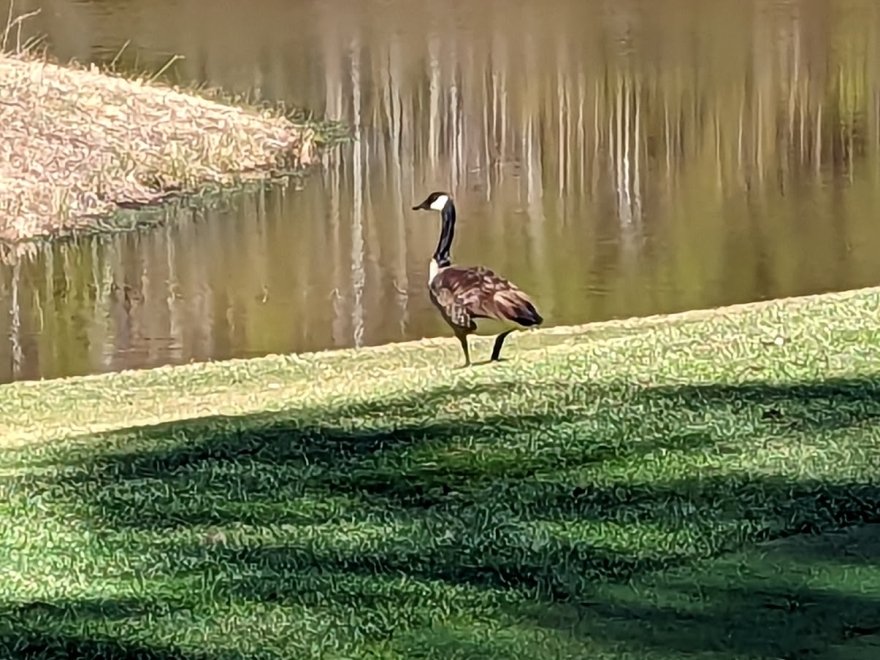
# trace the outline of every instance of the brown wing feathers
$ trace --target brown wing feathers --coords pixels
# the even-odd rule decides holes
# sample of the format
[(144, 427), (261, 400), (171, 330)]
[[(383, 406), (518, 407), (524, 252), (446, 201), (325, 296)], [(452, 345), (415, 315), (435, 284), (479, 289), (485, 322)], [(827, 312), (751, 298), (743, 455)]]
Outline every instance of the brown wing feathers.
[(539, 325), (543, 320), (526, 294), (517, 288), (512, 286), (510, 288), (496, 291), (492, 299), (494, 310), (493, 316), (497, 318), (506, 318), (524, 326)]
[[(440, 270), (431, 285), (438, 300), (443, 306), (452, 321), (463, 327), (471, 326), (470, 318), (491, 318), (510, 321), (526, 326), (539, 325), (543, 320), (530, 299), (524, 292), (506, 279), (483, 267), (470, 268), (451, 266)], [(465, 316), (469, 317), (465, 323)]]

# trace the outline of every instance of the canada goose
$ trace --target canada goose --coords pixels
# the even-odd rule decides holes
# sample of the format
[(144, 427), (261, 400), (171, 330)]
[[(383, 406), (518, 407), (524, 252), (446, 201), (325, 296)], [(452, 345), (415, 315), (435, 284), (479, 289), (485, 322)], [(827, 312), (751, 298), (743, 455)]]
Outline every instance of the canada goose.
[[(511, 282), (483, 266), (468, 267), (451, 265), (450, 250), (453, 238), (456, 213), (452, 197), (446, 192), (432, 192), (421, 204), (414, 206), (412, 210), (431, 210), (441, 212), (442, 226), (438, 243), (430, 264), (428, 284), (431, 300), (460, 341), (465, 357), (464, 368), (470, 365), (467, 336), (477, 330), (475, 319), (488, 318), (523, 327), (541, 325), (543, 319), (528, 296)], [(490, 362), (499, 360), (504, 339), (517, 327), (509, 327), (496, 337)]]

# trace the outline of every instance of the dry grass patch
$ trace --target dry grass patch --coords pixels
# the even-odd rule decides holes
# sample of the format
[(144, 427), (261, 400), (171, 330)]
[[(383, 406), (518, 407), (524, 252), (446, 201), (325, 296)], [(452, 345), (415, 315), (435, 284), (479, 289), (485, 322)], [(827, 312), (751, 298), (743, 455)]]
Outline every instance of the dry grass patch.
[(140, 79), (126, 79), (91, 68), (60, 66), (30, 57), (0, 54), (0, 239), (11, 241), (52, 234), (94, 223), (121, 208), (151, 204), (177, 192), (192, 192), (207, 184), (229, 184), (306, 165), (314, 158), (314, 130), (295, 123), (278, 113), (231, 106)]

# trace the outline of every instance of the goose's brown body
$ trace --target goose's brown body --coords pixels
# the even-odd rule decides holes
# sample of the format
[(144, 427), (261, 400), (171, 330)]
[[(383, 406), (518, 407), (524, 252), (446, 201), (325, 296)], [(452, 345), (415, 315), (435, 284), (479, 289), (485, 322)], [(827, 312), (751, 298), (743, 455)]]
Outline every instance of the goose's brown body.
[(543, 320), (528, 295), (511, 282), (483, 266), (469, 267), (451, 265), (439, 269), (428, 285), (431, 298), (445, 320), (457, 332), (472, 333), (477, 329), (475, 319), (484, 318), (513, 323), (525, 327), (539, 325)]

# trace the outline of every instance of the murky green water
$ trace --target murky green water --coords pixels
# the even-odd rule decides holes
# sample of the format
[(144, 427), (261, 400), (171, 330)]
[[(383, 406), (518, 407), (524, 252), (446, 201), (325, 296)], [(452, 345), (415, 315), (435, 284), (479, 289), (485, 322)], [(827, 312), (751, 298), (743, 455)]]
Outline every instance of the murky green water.
[(453, 191), (460, 219), (453, 254), (458, 262), (490, 264), (532, 293), (549, 324), (565, 324), (870, 285), (880, 282), (880, 8), (875, 0), (712, 0), (590, 1), (266, 0), (256, 3), (210, 0), (18, 3), (20, 10), (42, 7), (30, 29), (47, 33), (51, 50), (63, 59), (110, 62), (128, 41), (118, 61), (125, 67), (157, 71), (174, 54), (184, 55), (166, 73), (166, 80), (205, 83), (260, 98), (279, 99), (352, 124), (358, 141), (328, 153), (323, 168), (300, 185), (232, 196), (220, 209), (187, 210), (159, 229), (48, 247), (0, 266), (0, 380), (48, 377), (201, 360), (374, 344), (448, 333), (425, 294), (427, 263), (439, 231), (436, 219), (407, 210), (434, 188)]

